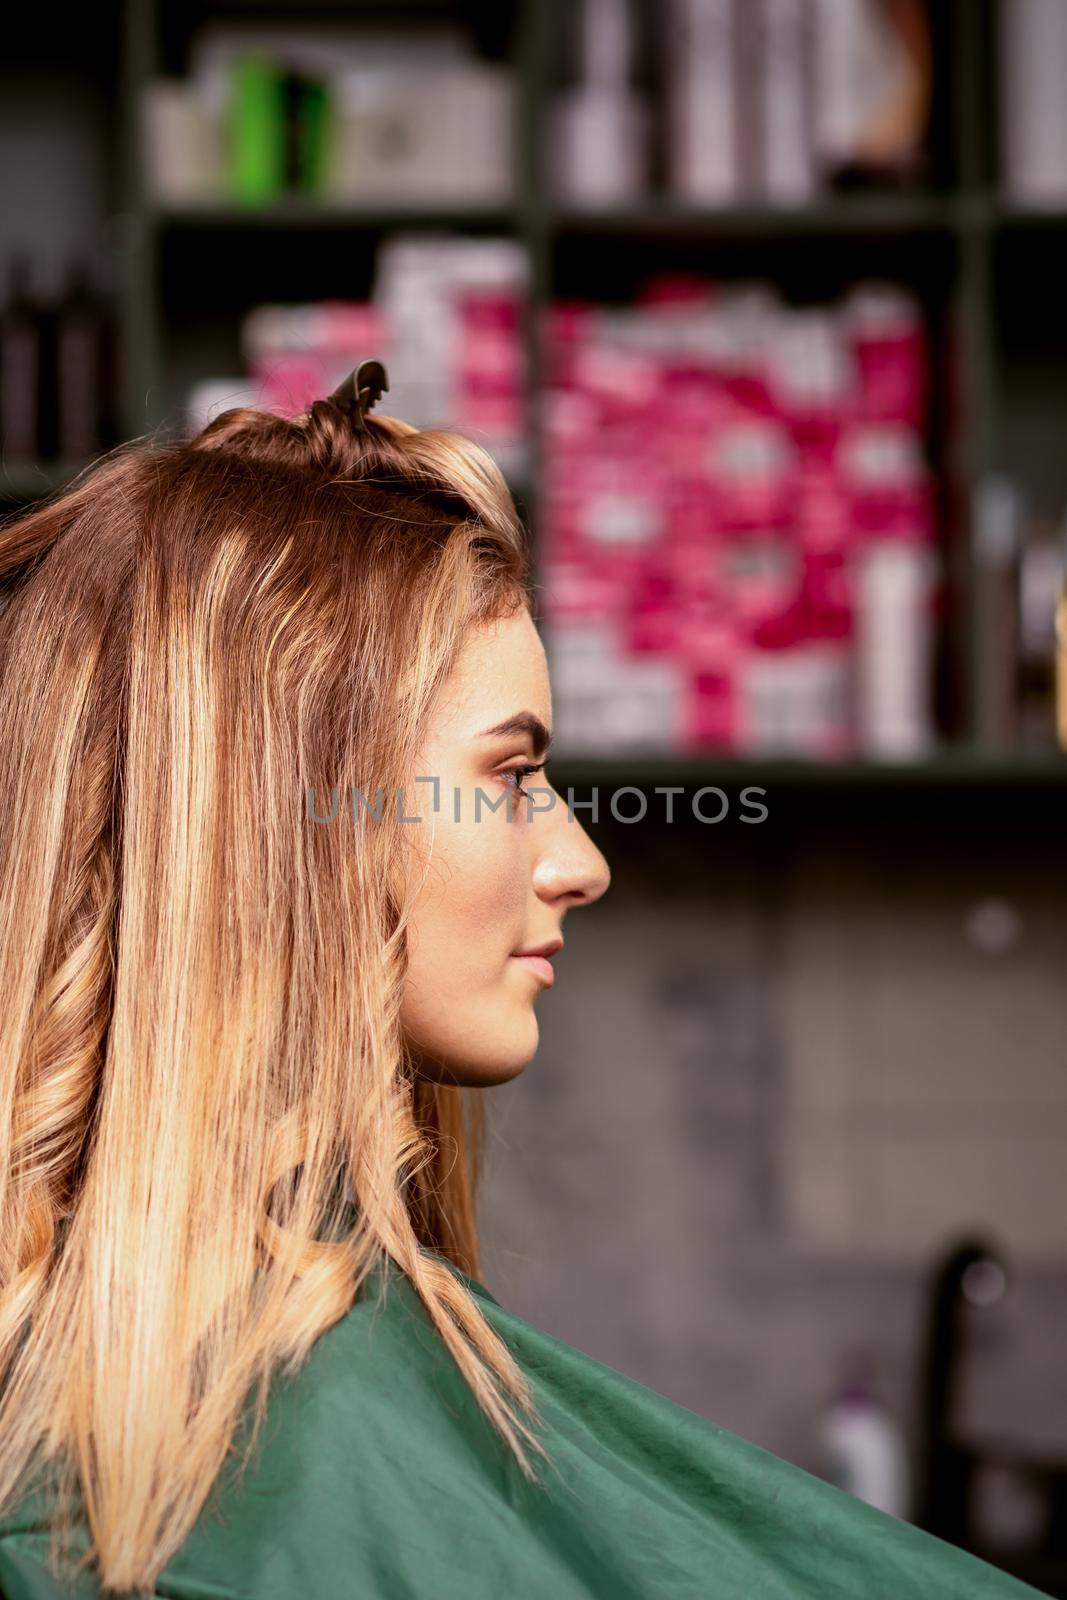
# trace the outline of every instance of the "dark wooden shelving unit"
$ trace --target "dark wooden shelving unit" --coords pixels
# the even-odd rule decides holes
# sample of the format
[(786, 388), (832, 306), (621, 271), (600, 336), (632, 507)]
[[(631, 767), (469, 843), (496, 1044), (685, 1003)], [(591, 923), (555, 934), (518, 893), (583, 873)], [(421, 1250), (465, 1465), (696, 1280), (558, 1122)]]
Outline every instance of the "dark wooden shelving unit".
[(158, 228), (205, 230), (339, 229), (360, 232), (406, 227), (497, 230), (510, 233), (517, 225), (513, 208), (496, 206), (468, 207), (461, 210), (421, 208), (408, 206), (364, 208), (306, 200), (294, 197), (263, 206), (239, 207), (226, 203), (178, 207), (148, 207), (145, 213), (147, 223)]
[[(646, 268), (700, 270), (710, 276), (761, 276), (815, 295), (825, 283), (828, 294), (861, 276), (898, 276), (926, 303), (942, 368), (934, 377), (942, 428), (937, 463), (950, 516), (946, 542), (950, 676), (956, 686), (955, 742), (918, 763), (762, 761), (758, 758), (644, 756), (637, 764), (646, 773), (687, 771), (693, 777), (769, 770), (786, 783), (1001, 786), (1007, 793), (1065, 783), (1067, 756), (975, 748), (982, 645), (975, 616), (973, 550), (969, 529), (971, 492), (981, 476), (1029, 460), (1005, 419), (1021, 388), (1031, 407), (1053, 406), (1048, 427), (1067, 420), (1067, 382), (1054, 389), (1067, 335), (1053, 335), (1045, 374), (1030, 347), (1018, 373), (1011, 341), (1016, 321), (1001, 315), (1006, 294), (1014, 306), (1023, 283), (1032, 317), (1046, 305), (1051, 327), (1062, 270), (1067, 270), (1067, 210), (1029, 210), (999, 198), (994, 158), (994, 0), (947, 0), (937, 7), (937, 50), (950, 68), (939, 82), (930, 185), (920, 191), (830, 193), (808, 205), (692, 208), (662, 195), (604, 210), (558, 204), (548, 189), (543, 153), (562, 0), (394, 0), (387, 5), (351, 0), (309, 5), (284, 0), (258, 9), (277, 19), (429, 21), (460, 15), (510, 58), (517, 74), (515, 203), (485, 208), (358, 207), (293, 199), (264, 206), (160, 204), (147, 192), (141, 162), (139, 113), (142, 87), (156, 73), (181, 71), (181, 54), (197, 24), (211, 16), (247, 17), (250, 8), (232, 0), (126, 0), (119, 10), (118, 136), (115, 141), (116, 182), (125, 236), (120, 295), (125, 359), (121, 412), (123, 436), (139, 436), (173, 422), (179, 385), (204, 352), (217, 350), (215, 372), (233, 371), (241, 311), (285, 285), (290, 299), (365, 294), (378, 241), (394, 228), (507, 234), (524, 243), (531, 273), (527, 334), (531, 466), (517, 494), (536, 535), (539, 446), (540, 318), (551, 299), (602, 285), (605, 300), (623, 302)], [(0, 492), (8, 503), (53, 491), (69, 471), (62, 465), (9, 464), (0, 475)], [(1042, 457), (1038, 465), (1050, 491), (1067, 488), (1067, 465)], [(560, 756), (553, 770), (600, 771), (601, 762)]]
[(58, 461), (21, 461), (4, 459), (0, 464), (0, 501), (15, 505), (27, 503), (52, 494), (70, 482), (87, 463)]

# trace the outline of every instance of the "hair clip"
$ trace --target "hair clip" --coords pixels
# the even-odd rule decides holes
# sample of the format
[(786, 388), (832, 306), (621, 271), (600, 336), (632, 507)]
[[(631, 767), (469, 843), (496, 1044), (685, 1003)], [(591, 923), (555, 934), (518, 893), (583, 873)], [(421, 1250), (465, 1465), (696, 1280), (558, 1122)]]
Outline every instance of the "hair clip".
[(365, 416), (389, 386), (385, 367), (379, 360), (366, 360), (353, 369), (329, 397), (349, 412), (354, 426), (358, 429), (365, 428)]

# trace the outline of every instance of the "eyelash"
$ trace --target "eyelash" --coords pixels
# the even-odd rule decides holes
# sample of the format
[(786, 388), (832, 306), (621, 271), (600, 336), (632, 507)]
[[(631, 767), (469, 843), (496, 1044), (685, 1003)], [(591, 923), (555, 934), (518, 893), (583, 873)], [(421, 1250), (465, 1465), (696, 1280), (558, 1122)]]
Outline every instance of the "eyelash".
[[(544, 770), (546, 763), (542, 762), (537, 764), (527, 764), (502, 770), (500, 776), (505, 779), (513, 775), (518, 779), (527, 777)], [(521, 782), (515, 782), (514, 791), (519, 796), (528, 797), (528, 791), (523, 788)]]

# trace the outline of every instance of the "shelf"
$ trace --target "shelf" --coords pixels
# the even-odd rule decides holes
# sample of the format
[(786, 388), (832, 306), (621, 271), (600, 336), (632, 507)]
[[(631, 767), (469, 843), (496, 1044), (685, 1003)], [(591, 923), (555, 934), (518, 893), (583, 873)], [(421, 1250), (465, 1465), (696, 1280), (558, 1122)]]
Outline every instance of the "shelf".
[(328, 229), (362, 231), (378, 231), (390, 228), (463, 228), (493, 226), (509, 232), (515, 228), (515, 210), (506, 204), (494, 203), (434, 207), (406, 202), (393, 206), (329, 202), (293, 196), (261, 205), (241, 205), (228, 201), (182, 205), (148, 205), (145, 216), (156, 228), (211, 231)]
[[(522, 0), (507, 47), (516, 72), (516, 191), (491, 205), (440, 198), (364, 201), (291, 194), (254, 207), (227, 198), (178, 204), (143, 192), (138, 162), (121, 162), (121, 195), (146, 247), (128, 252), (125, 304), (129, 359), (123, 399), (125, 431), (138, 434), (202, 360), (227, 373), (236, 357), (238, 320), (250, 302), (362, 296), (370, 291), (380, 239), (393, 229), (505, 234), (526, 246), (533, 306), (571, 297), (625, 305), (642, 282), (658, 273), (773, 281), (790, 302), (824, 303), (869, 275), (902, 282), (920, 297), (928, 314), (937, 379), (933, 431), (949, 500), (982, 474), (1011, 460), (1006, 410), (1047, 420), (1050, 436), (1060, 413), (1054, 359), (1030, 360), (1032, 328), (1043, 315), (1054, 328), (1057, 261), (1036, 256), (1045, 229), (1053, 259), (1067, 236), (1067, 199), (1052, 210), (1020, 204), (998, 190), (987, 133), (988, 77), (994, 40), (983, 7), (949, 6), (943, 42), (953, 61), (925, 185), (822, 190), (802, 203), (693, 204), (661, 191), (604, 208), (568, 202), (545, 189), (544, 138), (556, 66), (554, 8)], [(1022, 801), (1041, 790), (1051, 811), (1067, 778), (1067, 758), (952, 749), (916, 762), (823, 762), (709, 751), (685, 755), (651, 751), (600, 756), (557, 753), (550, 771), (581, 781), (787, 786), (798, 808), (835, 790), (844, 812), (854, 791), (886, 797), (889, 810), (912, 794), (916, 811), (940, 791), (950, 815), (954, 794), (990, 792), (990, 814), (1011, 790)], [(966, 497), (959, 496), (959, 572), (951, 587), (948, 627), (954, 732), (977, 731), (979, 618), (975, 604)], [(159, 7), (125, 4), (128, 48), (121, 93), (132, 116), (145, 80), (160, 68)], [(530, 426), (536, 426), (544, 359), (539, 318), (525, 319)], [(511, 485), (532, 533), (535, 562), (541, 437), (534, 436), (531, 469)], [(1032, 316), (1005, 333), (997, 298), (1019, 284)], [(46, 494), (61, 474), (16, 474), (19, 495)], [(449, 0), (412, 1), (413, 12), (455, 11)], [(301, 14), (300, 0), (271, 0), (271, 9)], [(226, 10), (256, 9), (254, 0), (222, 0)], [(353, 0), (324, 0), (324, 11), (349, 9)], [(1040, 458), (1045, 429), (1035, 430), (1031, 456)], [(12, 500), (11, 475), (0, 494)]]
[(663, 199), (602, 208), (574, 205), (523, 206), (516, 202), (454, 205), (410, 202), (366, 205), (289, 196), (263, 205), (240, 205), (230, 201), (145, 205), (145, 220), (159, 230), (215, 231), (320, 229), (377, 232), (395, 228), (428, 229), (493, 229), (555, 236), (766, 239), (797, 237), (877, 238), (920, 233), (958, 234), (1009, 229), (1067, 229), (1067, 206), (1028, 206), (985, 193), (956, 191), (948, 195), (847, 195), (801, 205), (747, 204), (704, 207)]
[(996, 200), (989, 203), (989, 222), (992, 227), (1000, 229), (1054, 229), (1058, 231), (1067, 228), (1067, 203), (1061, 206), (1045, 208), (1037, 205), (1025, 205), (1016, 201)]
[(605, 785), (645, 787), (677, 783), (693, 789), (702, 785), (908, 789), (1067, 787), (1067, 752), (998, 754), (960, 745), (916, 761), (888, 761), (861, 759), (833, 762), (775, 756), (678, 753), (637, 750), (610, 755), (586, 755), (561, 751), (549, 761), (549, 775), (556, 788)]
[(990, 205), (983, 197), (922, 195), (870, 194), (829, 197), (804, 205), (749, 204), (703, 207), (665, 199), (602, 208), (564, 205), (524, 206), (514, 203), (435, 205), (431, 203), (355, 204), (291, 196), (262, 205), (241, 205), (228, 201), (181, 204), (147, 204), (146, 216), (159, 227), (213, 230), (251, 228), (281, 229), (325, 228), (377, 230), (394, 226), (466, 228), (493, 225), (509, 230), (522, 227), (549, 234), (658, 235), (761, 237), (804, 234), (842, 236), (948, 231), (989, 218)]
[(936, 196), (881, 194), (834, 196), (800, 206), (772, 205), (734, 205), (719, 207), (696, 207), (670, 200), (654, 201), (637, 205), (599, 209), (567, 206), (548, 207), (543, 214), (543, 226), (551, 233), (760, 237), (804, 234), (836, 236), (879, 235), (921, 231), (952, 231), (960, 224), (961, 208), (951, 199)]

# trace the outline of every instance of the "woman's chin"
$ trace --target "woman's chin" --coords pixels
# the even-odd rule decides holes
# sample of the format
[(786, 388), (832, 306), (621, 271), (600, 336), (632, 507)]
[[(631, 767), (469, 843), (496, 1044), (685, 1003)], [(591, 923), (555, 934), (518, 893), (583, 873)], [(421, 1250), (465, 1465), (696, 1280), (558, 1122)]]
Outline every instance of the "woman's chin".
[(418, 1068), (420, 1075), (433, 1081), (476, 1087), (487, 1087), (512, 1080), (527, 1066), (536, 1053), (539, 1041), (539, 1026), (532, 1008), (526, 1006), (521, 1014), (471, 1028), (469, 1037), (478, 1039), (478, 1050), (455, 1048), (442, 1040), (434, 1050), (422, 1045), (418, 1052)]

